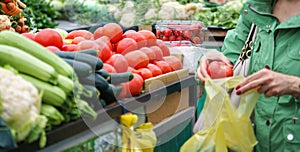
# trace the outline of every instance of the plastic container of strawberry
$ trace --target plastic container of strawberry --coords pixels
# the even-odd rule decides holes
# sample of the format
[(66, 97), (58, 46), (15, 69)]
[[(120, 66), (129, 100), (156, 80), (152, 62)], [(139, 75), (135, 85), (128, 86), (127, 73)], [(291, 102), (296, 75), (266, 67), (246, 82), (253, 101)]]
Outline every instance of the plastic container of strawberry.
[(194, 44), (200, 44), (203, 42), (204, 36), (204, 32), (205, 28), (203, 23), (199, 21), (194, 21), (166, 20), (161, 20), (163, 21), (158, 21), (155, 26), (156, 30), (156, 34), (157, 38), (167, 42), (167, 41), (171, 42), (169, 43), (176, 42), (176, 44), (181, 44), (181, 42), (185, 41), (189, 41)]

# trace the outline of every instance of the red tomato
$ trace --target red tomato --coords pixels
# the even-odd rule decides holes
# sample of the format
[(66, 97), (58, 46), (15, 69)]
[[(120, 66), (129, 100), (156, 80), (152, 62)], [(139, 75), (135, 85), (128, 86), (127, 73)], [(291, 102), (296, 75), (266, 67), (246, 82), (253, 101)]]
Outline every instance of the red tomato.
[(35, 41), (35, 34), (31, 33), (22, 33), (22, 35), (34, 41)]
[(54, 46), (47, 46), (46, 48), (52, 52), (57, 52), (61, 51), (61, 50)]
[(111, 42), (110, 41), (109, 37), (105, 36), (103, 36), (95, 40), (96, 43), (100, 45), (101, 45), (102, 42), (106, 43), (110, 49), (111, 50), (113, 50), (113, 46)]
[(158, 30), (156, 32), (156, 37), (159, 38), (161, 37), (161, 32), (162, 31)]
[(168, 37), (171, 36), (172, 32), (172, 30), (170, 29), (164, 29), (162, 32), (163, 35)]
[(163, 56), (170, 56), (170, 50), (169, 49), (162, 40), (157, 40), (157, 42), (156, 42), (158, 47), (160, 47), (163, 53)]
[(192, 23), (191, 28), (194, 34), (200, 33), (202, 29), (202, 24), (193, 24)]
[(152, 46), (156, 44), (156, 38), (155, 34), (148, 30), (141, 30), (137, 32), (140, 33), (146, 38), (147, 42), (147, 46)]
[(105, 36), (109, 37), (109, 38), (111, 42), (112, 43), (116, 43), (122, 39), (123, 30), (121, 26), (119, 24), (113, 23), (109, 23), (107, 24), (102, 27), (97, 28), (94, 33), (94, 39), (97, 39), (103, 36)]
[(90, 31), (84, 30), (74, 30), (70, 32), (70, 34), (69, 32), (65, 38), (66, 39), (75, 39), (76, 37), (80, 37), (79, 36), (84, 38), (85, 39), (89, 40), (93, 39), (93, 35)]
[(152, 50), (155, 54), (155, 59), (158, 60), (163, 60), (163, 53), (161, 49), (159, 48), (161, 47), (155, 46), (151, 46), (150, 49), (152, 49)]
[(183, 40), (182, 36), (178, 36), (177, 38), (176, 36), (176, 41), (182, 41)]
[(120, 41), (119, 42), (117, 45), (116, 52), (124, 55), (129, 52), (134, 51), (138, 49), (138, 45), (136, 41), (134, 39), (130, 38), (125, 38)]
[(172, 69), (168, 63), (164, 61), (155, 61), (154, 64), (160, 68), (163, 74), (167, 73), (172, 72)]
[(192, 34), (193, 33), (189, 30), (185, 30), (183, 33), (184, 38), (188, 40), (191, 38)]
[(212, 61), (208, 66), (207, 73), (208, 71), (208, 73), (211, 77), (213, 79), (223, 78), (232, 76), (233, 74), (233, 67), (232, 65), (228, 65), (221, 61)]
[(180, 30), (177, 30), (173, 31), (174, 35), (178, 37), (179, 36), (181, 36), (181, 31)]
[(175, 41), (176, 40), (176, 36), (173, 35), (169, 37), (169, 41)]
[(56, 30), (50, 29), (44, 29), (40, 31), (35, 35), (35, 41), (42, 45), (46, 47), (49, 46), (55, 46), (60, 49), (62, 49), (63, 44), (63, 40), (61, 36)]
[(196, 36), (195, 35), (192, 41), (192, 42), (196, 44), (200, 44), (202, 42), (200, 38), (201, 37)]
[(113, 66), (115, 69), (117, 73), (127, 72), (128, 68), (128, 64), (126, 59), (123, 55), (119, 54), (115, 54), (113, 55), (105, 62)]
[(67, 45), (63, 45), (62, 50), (62, 51), (66, 51), (71, 52), (77, 51), (78, 47), (76, 44), (65, 44)]
[(136, 70), (134, 68), (130, 67), (129, 66), (127, 72), (136, 73)]
[(137, 69), (147, 67), (148, 63), (149, 65), (149, 60), (148, 56), (144, 53), (138, 50), (134, 51), (133, 51), (126, 54), (125, 57), (127, 61), (129, 66), (134, 68)]
[(155, 59), (156, 61), (156, 54), (155, 53), (151, 48), (147, 47), (143, 47), (139, 49), (141, 52), (145, 53), (148, 57), (150, 62), (154, 61)]
[(103, 63), (103, 65), (102, 69), (108, 72), (109, 73), (117, 73), (115, 69), (112, 65), (105, 63)]
[(173, 71), (177, 70), (182, 69), (182, 63), (177, 57), (173, 56), (166, 56), (162, 58), (165, 60), (163, 61), (165, 61), (169, 64)]
[(77, 44), (82, 41), (87, 40), (83, 37), (80, 36), (76, 37), (72, 40), (72, 44)]
[(103, 42), (98, 42), (98, 52), (99, 50), (98, 54), (98, 58), (99, 58), (104, 62), (109, 59), (112, 55), (112, 51), (107, 43)]
[(163, 36), (162, 40), (165, 41), (169, 41), (169, 37), (167, 36)]
[(138, 69), (134, 72), (140, 75), (143, 79), (144, 80), (148, 79), (152, 77), (153, 77), (152, 72), (147, 68), (142, 68)]
[(138, 74), (134, 73), (133, 73), (134, 77), (128, 84), (129, 90), (132, 96), (135, 96), (139, 95), (143, 88), (144, 82), (143, 78)]
[(128, 30), (123, 34), (133, 32), (133, 33), (137, 32), (134, 30)]
[(95, 41), (91, 40), (86, 40), (82, 41), (78, 43), (78, 47), (77, 50), (81, 50), (92, 49), (97, 50), (98, 49), (98, 45)]
[(126, 38), (130, 38), (134, 39), (137, 43), (138, 44), (138, 48), (144, 47), (147, 46), (147, 41), (145, 37), (145, 36), (138, 32), (128, 31), (124, 33), (122, 37), (123, 39)]
[(162, 74), (162, 70), (157, 66), (155, 64), (149, 63), (147, 67), (152, 73), (153, 78), (154, 77)]

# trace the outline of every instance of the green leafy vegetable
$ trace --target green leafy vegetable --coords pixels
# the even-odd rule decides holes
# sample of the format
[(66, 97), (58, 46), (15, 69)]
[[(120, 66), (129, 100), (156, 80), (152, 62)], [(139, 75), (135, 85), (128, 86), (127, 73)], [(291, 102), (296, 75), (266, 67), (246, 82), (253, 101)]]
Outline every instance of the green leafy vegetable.
[(239, 0), (235, 0), (237, 1), (232, 1), (228, 2), (223, 5), (218, 6), (218, 5), (215, 6), (205, 7), (201, 10), (200, 11), (195, 13), (194, 15), (194, 19), (202, 22), (206, 25), (204, 26), (213, 26), (229, 28), (233, 28), (236, 26), (240, 13), (240, 11), (243, 5), (243, 2)]
[(22, 0), (23, 3), (27, 5), (27, 7), (23, 10), (23, 14), (26, 19), (27, 17), (27, 21), (24, 23), (33, 29), (34, 28), (38, 29), (49, 28), (53, 28), (57, 26), (59, 24), (54, 21), (54, 20), (59, 17), (59, 12), (57, 12), (54, 8), (50, 6), (50, 2), (48, 2), (44, 0)]
[[(109, 11), (107, 5), (102, 5), (98, 2), (93, 0), (89, 1), (77, 0), (67, 0), (64, 4), (64, 12), (68, 19), (79, 24), (88, 25), (97, 23), (108, 22), (115, 22), (115, 20), (112, 13)], [(106, 4), (109, 2), (104, 2), (104, 4)]]

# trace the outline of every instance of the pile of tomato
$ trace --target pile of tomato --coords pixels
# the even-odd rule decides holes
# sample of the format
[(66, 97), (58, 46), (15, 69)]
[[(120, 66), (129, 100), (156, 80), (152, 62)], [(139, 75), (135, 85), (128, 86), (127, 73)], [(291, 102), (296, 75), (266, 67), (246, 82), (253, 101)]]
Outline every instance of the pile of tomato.
[(71, 52), (90, 49), (98, 50), (97, 57), (103, 61), (103, 69), (111, 73), (133, 72), (134, 76), (132, 81), (122, 84), (123, 88), (129, 88), (124, 90), (123, 95), (138, 95), (143, 88), (144, 80), (177, 70), (182, 68), (182, 63), (176, 56), (170, 56), (169, 48), (164, 43), (164, 42), (156, 38), (155, 34), (148, 30), (135, 31), (131, 30), (124, 32), (121, 26), (115, 23), (109, 23), (101, 27), (100, 27), (93, 32), (86, 30), (75, 30), (68, 33), (63, 39), (58, 32), (52, 29), (44, 29), (35, 34), (30, 33), (22, 34), (25, 36), (37, 42), (46, 47), (53, 52), (58, 51), (66, 51)]

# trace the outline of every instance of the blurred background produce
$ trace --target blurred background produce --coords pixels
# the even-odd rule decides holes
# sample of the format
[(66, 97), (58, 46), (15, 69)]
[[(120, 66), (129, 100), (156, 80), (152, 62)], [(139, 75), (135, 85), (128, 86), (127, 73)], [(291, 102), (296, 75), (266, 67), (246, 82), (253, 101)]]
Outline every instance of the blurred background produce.
[[(234, 28), (236, 24), (243, 1), (244, 0), (232, 0), (224, 3), (218, 2), (212, 2), (196, 0), (134, 0), (130, 1), (122, 0), (45, 0), (47, 1), (39, 0), (21, 0), (27, 6), (23, 9), (22, 5), (17, 5), (21, 12), (18, 14), (7, 14), (10, 18), (12, 28), (16, 29), (16, 25), (23, 24), (32, 30), (34, 29), (53, 28), (59, 24), (55, 20), (68, 20), (68, 21), (83, 25), (97, 25), (109, 22), (116, 22), (125, 27), (129, 27), (137, 25), (154, 24), (160, 20), (194, 20), (203, 22), (205, 26), (211, 26), (227, 28)], [(1, 17), (3, 26), (8, 23), (5, 22), (5, 18)], [(5, 14), (5, 11), (1, 11), (1, 14)], [(0, 3), (4, 4), (4, 2), (0, 2)], [(21, 21), (25, 23), (20, 23)]]
[[(130, 1), (124, 0), (52, 0), (47, 0), (50, 4), (60, 15), (59, 19), (64, 19), (81, 24), (87, 25), (111, 22), (116, 22), (125, 27), (130, 27), (136, 25), (153, 24), (160, 20), (194, 20), (203, 22), (207, 26), (213, 26), (231, 28), (235, 27), (243, 1), (243, 0), (212, 1), (211, 2), (202, 0), (132, 0)], [(53, 15), (49, 17), (56, 19), (57, 17), (55, 13), (49, 13)], [(53, 10), (47, 9), (51, 12)]]

